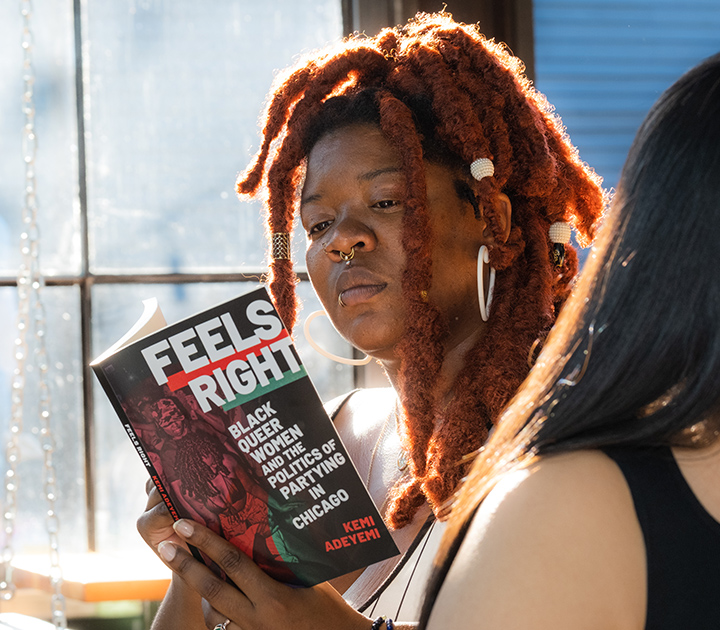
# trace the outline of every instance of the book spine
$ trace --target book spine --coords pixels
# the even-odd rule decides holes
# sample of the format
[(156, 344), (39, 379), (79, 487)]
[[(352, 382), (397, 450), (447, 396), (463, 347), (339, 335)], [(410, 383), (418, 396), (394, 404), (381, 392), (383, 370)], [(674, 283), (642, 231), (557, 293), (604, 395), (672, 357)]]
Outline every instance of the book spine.
[(168, 509), (168, 510), (174, 521), (181, 519), (168, 493), (162, 480), (157, 473), (155, 468), (149, 459), (145, 450), (138, 438), (130, 422), (124, 421), (123, 425), (132, 443), (148, 471), (155, 486)]

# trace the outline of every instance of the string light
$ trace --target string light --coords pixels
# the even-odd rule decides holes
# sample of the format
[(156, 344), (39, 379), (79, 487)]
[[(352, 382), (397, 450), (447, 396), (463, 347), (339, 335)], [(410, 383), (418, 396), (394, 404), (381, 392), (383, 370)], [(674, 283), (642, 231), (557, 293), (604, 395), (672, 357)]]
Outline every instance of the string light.
[(20, 460), (20, 440), (23, 430), (25, 395), (29, 375), (34, 374), (37, 381), (38, 395), (39, 438), (43, 456), (44, 494), (47, 503), (46, 524), (49, 544), (52, 620), (56, 628), (67, 629), (65, 600), (62, 594), (62, 573), (60, 567), (58, 538), (59, 522), (55, 506), (57, 495), (57, 482), (54, 463), (55, 443), (51, 428), (51, 398), (48, 383), (48, 360), (45, 341), (46, 325), (45, 309), (41, 299), (44, 280), (40, 266), (40, 238), (37, 218), (38, 212), (35, 164), (37, 149), (34, 94), (35, 74), (33, 59), (34, 40), (31, 21), (33, 14), (31, 0), (21, 0), (21, 13), (23, 21), (21, 44), (23, 51), (22, 77), (23, 83), (22, 110), (24, 117), (22, 148), (25, 171), (25, 183), (20, 242), (21, 260), (17, 279), (18, 301), (17, 336), (15, 343), (15, 367), (12, 380), (10, 438), (6, 446), (5, 505), (3, 512), (4, 546), (2, 552), (3, 573), (0, 579), (0, 598), (7, 600), (12, 598), (15, 592), (12, 563), (14, 555), (13, 546), (17, 515), (18, 467)]

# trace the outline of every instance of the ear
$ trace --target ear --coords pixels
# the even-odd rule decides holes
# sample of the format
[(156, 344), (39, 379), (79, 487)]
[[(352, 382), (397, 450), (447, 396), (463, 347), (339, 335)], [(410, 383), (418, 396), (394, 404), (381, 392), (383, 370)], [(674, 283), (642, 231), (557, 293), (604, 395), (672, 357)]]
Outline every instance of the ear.
[[(512, 205), (508, 196), (504, 193), (497, 193), (494, 197), (491, 202), (493, 209), (493, 214), (500, 230), (500, 238), (501, 242), (505, 243), (509, 237), (512, 224)], [(489, 233), (488, 227), (485, 230), (485, 236), (492, 239), (494, 235)]]

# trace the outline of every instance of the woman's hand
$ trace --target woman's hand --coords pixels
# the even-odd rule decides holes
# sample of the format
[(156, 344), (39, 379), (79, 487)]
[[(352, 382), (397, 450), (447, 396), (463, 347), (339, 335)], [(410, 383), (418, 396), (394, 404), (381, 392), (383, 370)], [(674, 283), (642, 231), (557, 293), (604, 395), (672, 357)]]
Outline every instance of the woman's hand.
[[(373, 622), (350, 607), (327, 582), (310, 588), (293, 588), (279, 582), (270, 577), (237, 548), (198, 523), (184, 519), (174, 524), (176, 535), (172, 541), (167, 539), (159, 543), (158, 553), (170, 568), (207, 601), (203, 606), (207, 627), (212, 628), (228, 619), (227, 630), (261, 630), (272, 629), (315, 630), (319, 627), (348, 630), (368, 630)], [(189, 543), (204, 552), (218, 564), (239, 588), (237, 589), (222, 580), (203, 564), (194, 559), (178, 541)], [(157, 521), (153, 532), (159, 533), (157, 526), (162, 521)]]
[[(201, 630), (205, 625), (203, 617), (202, 604), (199, 595), (186, 584), (174, 574), (168, 591), (159, 608), (152, 625), (152, 630), (175, 630), (179, 628)], [(152, 480), (148, 480), (146, 487), (148, 498), (145, 511), (140, 517), (137, 522), (138, 531), (149, 546), (157, 553), (159, 543), (168, 540), (172, 540), (179, 544), (184, 544), (173, 529), (173, 520), (168, 510)]]
[(178, 537), (173, 528), (173, 519), (152, 480), (148, 479), (146, 486), (146, 490), (148, 497), (144, 513), (138, 518), (137, 525), (137, 529), (147, 544), (156, 552), (159, 543), (166, 540), (172, 540), (182, 545), (182, 540)]

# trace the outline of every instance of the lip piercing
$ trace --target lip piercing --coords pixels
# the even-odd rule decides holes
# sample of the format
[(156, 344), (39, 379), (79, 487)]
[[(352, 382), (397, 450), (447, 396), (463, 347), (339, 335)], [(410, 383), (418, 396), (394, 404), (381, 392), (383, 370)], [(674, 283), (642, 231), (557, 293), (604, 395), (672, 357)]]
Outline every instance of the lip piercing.
[(355, 256), (355, 252), (354, 245), (351, 249), (349, 253), (345, 253), (341, 251), (338, 252), (338, 253), (343, 262), (349, 263)]
[(342, 294), (341, 292), (338, 296), (338, 302), (341, 307), (346, 307), (346, 305), (343, 300), (342, 298)]

